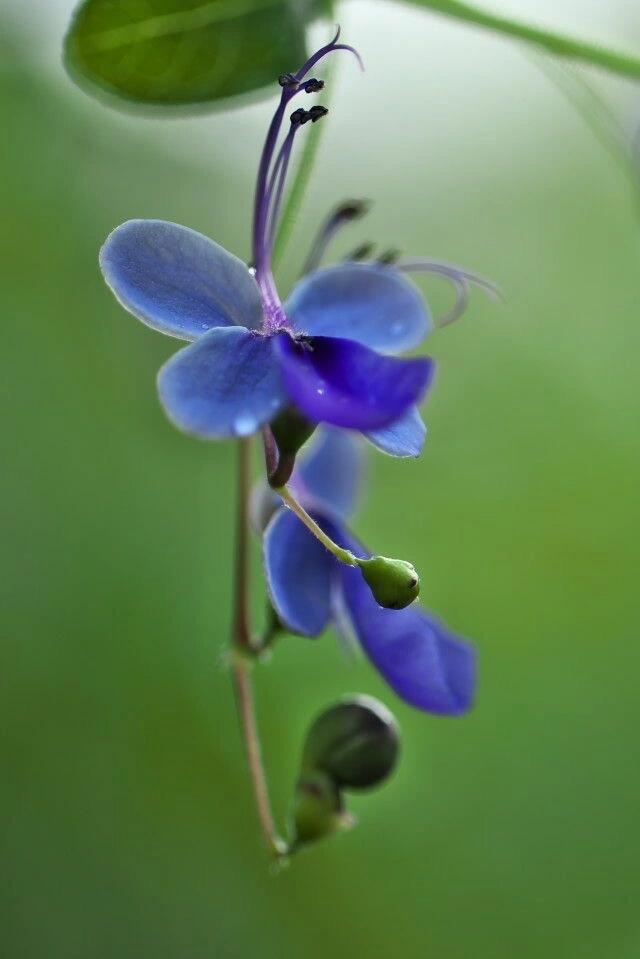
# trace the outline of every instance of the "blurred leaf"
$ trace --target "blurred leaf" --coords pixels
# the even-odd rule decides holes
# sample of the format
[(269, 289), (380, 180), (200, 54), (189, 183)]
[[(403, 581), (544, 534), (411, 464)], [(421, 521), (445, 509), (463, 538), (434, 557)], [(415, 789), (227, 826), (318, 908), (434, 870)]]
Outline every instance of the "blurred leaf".
[(611, 50), (598, 44), (589, 42), (488, 12), (472, 4), (455, 0), (407, 0), (413, 5), (526, 41), (557, 55), (600, 67), (617, 74), (640, 79), (640, 57)]
[(66, 38), (64, 56), (67, 69), (80, 86), (92, 94), (103, 92), (139, 104), (167, 106), (206, 104), (215, 107), (226, 98), (250, 94), (270, 84), (282, 73), (295, 68), (305, 60), (305, 23), (312, 11), (308, 5), (284, 0), (147, 0), (143, 3), (130, 0), (84, 0), (76, 11)]

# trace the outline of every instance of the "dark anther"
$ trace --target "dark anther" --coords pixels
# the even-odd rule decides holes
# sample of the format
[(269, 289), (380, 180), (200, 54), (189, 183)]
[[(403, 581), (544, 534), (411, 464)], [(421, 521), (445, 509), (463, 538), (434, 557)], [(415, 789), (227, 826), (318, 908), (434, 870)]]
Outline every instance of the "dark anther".
[(399, 259), (401, 254), (399, 250), (391, 248), (381, 254), (378, 258), (378, 263), (382, 265), (393, 265)]
[(324, 81), (315, 78), (311, 78), (304, 83), (304, 91), (307, 93), (312, 93), (321, 91), (324, 87)]
[(295, 76), (291, 73), (286, 73), (279, 76), (278, 82), (281, 87), (289, 87), (298, 86), (298, 82)]
[(313, 123), (314, 123), (329, 112), (327, 108), (323, 106), (319, 105), (315, 105), (310, 108), (309, 113), (309, 117)]
[(363, 200), (348, 200), (343, 203), (336, 209), (335, 214), (336, 218), (342, 221), (354, 220), (364, 215), (368, 212), (370, 205), (369, 201)]
[(295, 126), (303, 124), (309, 120), (310, 116), (308, 112), (301, 108), (297, 108), (290, 116), (291, 124)]
[(348, 261), (356, 261), (365, 260), (370, 258), (375, 248), (375, 244), (371, 242), (365, 242), (358, 246), (349, 254), (344, 258)]

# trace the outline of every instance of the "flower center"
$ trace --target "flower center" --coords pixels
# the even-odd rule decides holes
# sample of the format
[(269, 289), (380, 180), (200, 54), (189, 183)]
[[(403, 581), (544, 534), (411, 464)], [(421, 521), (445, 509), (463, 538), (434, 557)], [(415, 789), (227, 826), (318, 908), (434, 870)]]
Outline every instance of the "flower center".
[(290, 332), (290, 325), (285, 312), (281, 305), (276, 305), (266, 301), (263, 308), (264, 312), (264, 332), (268, 335), (273, 335), (281, 331)]

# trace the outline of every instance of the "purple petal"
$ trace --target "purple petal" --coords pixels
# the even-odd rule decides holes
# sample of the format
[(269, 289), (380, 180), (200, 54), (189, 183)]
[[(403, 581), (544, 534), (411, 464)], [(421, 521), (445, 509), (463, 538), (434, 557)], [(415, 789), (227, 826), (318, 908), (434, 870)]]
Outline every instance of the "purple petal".
[(131, 313), (149, 326), (165, 334), (187, 340), (195, 340), (210, 329), (235, 325), (258, 329), (262, 326), (262, 306), (257, 284), (244, 263), (210, 239), (186, 227), (159, 220), (130, 220), (118, 227), (110, 234), (100, 252), (100, 264), (106, 281), (121, 304)]
[(169, 417), (179, 429), (204, 438), (220, 438), (250, 435), (273, 418), (286, 401), (281, 382), (277, 361), (273, 353), (272, 340), (238, 327), (212, 329), (198, 340), (178, 352), (159, 370), (158, 385), (161, 401)]
[(462, 714), (473, 705), (476, 680), (476, 664), (475, 651), (469, 643), (455, 636), (431, 615), (418, 607), (412, 606), (402, 610), (383, 609), (377, 605), (358, 570), (343, 566), (340, 571), (345, 601), (356, 633), (362, 646), (375, 667), (399, 696), (409, 704), (419, 709), (443, 715), (454, 716)]
[(273, 605), (280, 618), (287, 628), (295, 633), (307, 636), (318, 636), (325, 628), (331, 615), (331, 580), (336, 561), (294, 514), (282, 508), (274, 516), (265, 533), (263, 541), (263, 558), (266, 582)]
[(398, 420), (386, 427), (373, 431), (369, 431), (364, 434), (371, 443), (383, 452), (395, 457), (418, 457), (422, 450), (426, 436), (426, 428), (423, 422), (418, 409), (414, 406)]
[(284, 387), (295, 406), (313, 422), (325, 422), (342, 427), (363, 430), (374, 430), (388, 425), (397, 419), (422, 398), (433, 377), (435, 362), (430, 359), (400, 359), (383, 356), (358, 343), (349, 340), (315, 336), (309, 344), (296, 342), (285, 333), (275, 337), (276, 350), (280, 359)]
[(421, 342), (431, 326), (427, 309), (419, 290), (399, 272), (390, 267), (376, 264), (346, 263), (319, 270), (302, 280), (296, 287), (286, 305), (286, 312), (295, 331), (313, 336), (328, 336), (346, 338), (385, 352), (398, 352), (412, 348)]
[(291, 484), (296, 494), (308, 510), (316, 507), (342, 519), (348, 518), (354, 512), (359, 489), (362, 483), (365, 459), (364, 445), (360, 439), (343, 430), (324, 426), (308, 448), (300, 457), (292, 478)]

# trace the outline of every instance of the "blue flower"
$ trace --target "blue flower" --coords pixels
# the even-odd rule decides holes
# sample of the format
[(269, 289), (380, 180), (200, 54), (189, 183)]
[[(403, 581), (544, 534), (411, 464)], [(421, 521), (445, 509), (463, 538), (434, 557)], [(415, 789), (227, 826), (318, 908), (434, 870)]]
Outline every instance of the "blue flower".
[[(275, 492), (259, 486), (253, 501), (254, 525), (263, 528), (268, 521), (263, 539), (263, 559), (270, 598), (283, 625), (293, 633), (315, 637), (332, 623), (342, 635), (355, 636), (376, 669), (401, 698), (418, 709), (449, 716), (461, 715), (472, 706), (476, 680), (476, 665), (473, 647), (452, 633), (431, 614), (415, 605), (399, 610), (383, 609), (376, 603), (358, 568), (338, 563), (290, 510), (283, 508)], [(299, 501), (333, 540), (362, 558), (370, 555), (351, 533), (345, 523), (355, 507), (362, 471), (362, 445), (342, 430), (324, 429), (319, 439), (300, 458), (289, 484)]]
[[(321, 89), (323, 82), (308, 75), (316, 63), (337, 50), (353, 50), (335, 39), (315, 53), (297, 73), (280, 77), (281, 97), (268, 131), (258, 170), (253, 222), (253, 264), (251, 268), (210, 239), (186, 227), (159, 220), (130, 220), (113, 230), (100, 252), (100, 263), (106, 281), (123, 307), (150, 327), (168, 335), (191, 342), (164, 365), (158, 376), (159, 397), (170, 419), (178, 428), (205, 439), (252, 435), (292, 406), (313, 425), (322, 422), (363, 432), (375, 445), (396, 456), (418, 455), (426, 431), (416, 408), (432, 381), (436, 364), (429, 358), (401, 359), (391, 355), (417, 346), (429, 330), (431, 320), (419, 291), (400, 269), (382, 263), (345, 262), (317, 270), (302, 279), (282, 305), (272, 275), (272, 250), (294, 138), (305, 123), (318, 121), (327, 111), (321, 106), (294, 110), (286, 134), (280, 137), (288, 104), (294, 97)], [(459, 270), (453, 282), (465, 283)]]

